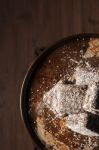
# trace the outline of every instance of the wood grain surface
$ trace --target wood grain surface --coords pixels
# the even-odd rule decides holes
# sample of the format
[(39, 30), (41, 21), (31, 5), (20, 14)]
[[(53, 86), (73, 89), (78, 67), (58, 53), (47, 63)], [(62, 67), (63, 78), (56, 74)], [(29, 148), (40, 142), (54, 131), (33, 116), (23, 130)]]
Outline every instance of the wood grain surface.
[(34, 61), (35, 55), (35, 49), (45, 47), (62, 38), (74, 34), (88, 32), (99, 33), (99, 0), (0, 0), (0, 150), (33, 150), (35, 146), (28, 133), (21, 119), (20, 110), (20, 103), (19, 101), (21, 86), (24, 76), (30, 64)]

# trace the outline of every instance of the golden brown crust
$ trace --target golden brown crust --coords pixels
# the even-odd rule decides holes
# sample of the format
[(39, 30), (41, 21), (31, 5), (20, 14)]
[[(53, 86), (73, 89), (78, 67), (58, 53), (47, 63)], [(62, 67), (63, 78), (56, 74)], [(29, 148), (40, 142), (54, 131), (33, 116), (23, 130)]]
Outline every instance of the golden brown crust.
[[(37, 117), (37, 133), (41, 140), (41, 141), (45, 142), (47, 147), (52, 147), (53, 149), (54, 150), (69, 150), (68, 146), (65, 146), (67, 145), (63, 143), (58, 140), (56, 140), (58, 139), (54, 137), (51, 132), (48, 132), (45, 128), (44, 121), (43, 117)], [(61, 121), (62, 128), (64, 128), (63, 121)]]
[(88, 58), (96, 56), (97, 57), (99, 57), (99, 39), (93, 39), (89, 41), (89, 46), (84, 56), (84, 58)]

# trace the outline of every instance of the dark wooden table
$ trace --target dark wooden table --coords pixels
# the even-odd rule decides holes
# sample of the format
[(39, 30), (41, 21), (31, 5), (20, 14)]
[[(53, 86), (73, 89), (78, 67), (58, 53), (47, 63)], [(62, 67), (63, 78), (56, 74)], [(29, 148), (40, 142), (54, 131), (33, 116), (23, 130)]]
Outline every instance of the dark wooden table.
[(25, 74), (30, 64), (34, 61), (35, 55), (35, 49), (45, 47), (51, 44), (55, 41), (67, 36), (77, 33), (90, 32), (99, 33), (99, 0), (0, 0), (0, 150), (33, 150), (34, 145), (28, 134), (28, 133), (21, 119), (20, 112), (20, 101), (19, 103), (21, 86)]

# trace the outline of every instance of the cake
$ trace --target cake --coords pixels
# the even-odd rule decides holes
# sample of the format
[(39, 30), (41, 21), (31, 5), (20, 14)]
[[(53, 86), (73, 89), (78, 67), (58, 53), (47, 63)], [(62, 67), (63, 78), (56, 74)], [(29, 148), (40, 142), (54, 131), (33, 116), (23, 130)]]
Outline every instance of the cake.
[(31, 124), (31, 125), (35, 124), (35, 132), (40, 140), (45, 145), (47, 150), (99, 150), (99, 38), (95, 39), (89, 38), (91, 39), (75, 39), (75, 41), (67, 43), (60, 47), (56, 49), (50, 54), (48, 55), (37, 70), (31, 82), (30, 90), (29, 95), (29, 108), (28, 112)]

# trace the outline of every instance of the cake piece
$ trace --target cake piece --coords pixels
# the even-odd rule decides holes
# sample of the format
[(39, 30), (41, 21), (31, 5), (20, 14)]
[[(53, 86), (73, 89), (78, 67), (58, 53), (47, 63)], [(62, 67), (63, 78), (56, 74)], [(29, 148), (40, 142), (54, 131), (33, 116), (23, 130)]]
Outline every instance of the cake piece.
[(97, 82), (99, 82), (99, 68), (97, 67), (98, 68), (86, 67), (83, 68), (78, 66), (75, 71), (74, 74), (74, 76), (76, 80), (76, 85), (91, 85)]
[(86, 86), (80, 86), (73, 84), (74, 85), (70, 84), (64, 84), (61, 79), (61, 81), (58, 82), (51, 90), (46, 93), (45, 94), (43, 98), (43, 106), (47, 107), (48, 108), (53, 111), (53, 112), (57, 117), (66, 116), (64, 115), (74, 114), (78, 113), (83, 112), (82, 106), (83, 102), (84, 98), (85, 100), (86, 91), (86, 89), (87, 91)]

